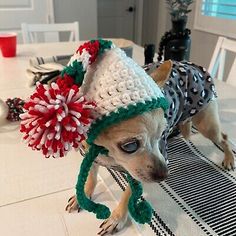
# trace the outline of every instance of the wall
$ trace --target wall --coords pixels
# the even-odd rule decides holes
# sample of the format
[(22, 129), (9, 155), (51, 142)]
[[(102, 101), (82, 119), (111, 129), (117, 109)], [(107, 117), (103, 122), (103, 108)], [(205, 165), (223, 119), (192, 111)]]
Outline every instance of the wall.
[[(205, 31), (195, 30), (194, 27), (195, 3), (192, 6), (192, 11), (189, 15), (188, 25), (186, 26), (191, 29), (192, 33), (191, 35), (192, 41), (190, 60), (194, 62), (207, 68), (209, 67), (210, 61), (214, 51), (218, 38), (220, 35), (209, 33)], [(225, 64), (224, 77), (223, 79), (226, 80), (231, 67), (234, 57), (233, 53), (227, 52)]]
[(157, 42), (156, 40), (157, 49), (158, 49), (161, 38), (167, 30), (169, 30), (171, 26), (169, 13), (167, 7), (166, 1), (160, 0), (158, 0), (158, 8), (157, 31)]
[(97, 0), (66, 0), (68, 1), (62, 0), (54, 0), (54, 8), (55, 22), (58, 23), (65, 23), (70, 22), (79, 21), (80, 33), (80, 39), (82, 40), (86, 40), (92, 38), (97, 37)]
[(143, 5), (143, 18), (142, 37), (142, 45), (147, 44), (154, 43), (155, 45), (157, 38), (157, 25), (159, 12), (158, 11), (158, 1), (154, 0), (144, 0)]
[(192, 33), (191, 36), (192, 42), (190, 60), (207, 68), (208, 68), (212, 55), (218, 39), (219, 35), (212, 34), (204, 31), (195, 30), (193, 25), (194, 25), (195, 5), (196, 4), (192, 4), (192, 12), (189, 14), (187, 27), (191, 29)]
[(145, 0), (143, 4), (143, 20), (142, 41), (142, 45), (149, 43), (154, 43), (156, 47), (156, 52), (158, 51), (159, 43), (161, 39), (161, 38), (164, 34), (170, 27), (170, 21), (166, 3), (166, 1), (162, 0)]

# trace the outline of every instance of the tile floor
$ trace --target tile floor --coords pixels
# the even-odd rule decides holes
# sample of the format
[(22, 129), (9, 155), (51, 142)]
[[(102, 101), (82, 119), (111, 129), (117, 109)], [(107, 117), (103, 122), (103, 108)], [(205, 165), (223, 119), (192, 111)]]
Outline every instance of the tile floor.
[[(79, 213), (75, 212), (70, 214), (64, 210), (68, 199), (74, 194), (74, 186), (76, 182), (79, 166), (82, 159), (78, 153), (73, 152), (66, 157), (61, 159), (46, 159), (39, 153), (31, 151), (21, 140), (21, 136), (18, 130), (18, 126), (10, 125), (0, 131), (0, 187), (1, 191), (0, 196), (0, 235), (9, 236), (66, 236), (84, 236), (82, 235), (91, 236), (95, 235), (99, 232), (98, 228), (102, 221), (97, 219), (94, 215), (84, 211)], [(96, 201), (101, 202), (113, 208), (116, 206), (117, 201), (111, 191), (107, 187), (105, 183), (100, 176), (95, 195)], [(131, 223), (131, 226), (125, 229), (117, 235), (140, 235), (135, 225)], [(109, 175), (105, 178), (111, 179)], [(121, 190), (117, 189), (119, 192), (120, 195)], [(113, 181), (109, 180), (112, 185)]]

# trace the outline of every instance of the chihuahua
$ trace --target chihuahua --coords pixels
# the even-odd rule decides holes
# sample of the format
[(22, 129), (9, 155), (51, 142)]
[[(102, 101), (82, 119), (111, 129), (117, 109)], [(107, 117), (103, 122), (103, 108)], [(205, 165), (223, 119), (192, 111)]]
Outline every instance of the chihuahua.
[[(121, 122), (110, 127), (103, 131), (95, 140), (95, 144), (105, 147), (109, 152), (108, 157), (100, 155), (96, 160), (89, 174), (85, 188), (85, 192), (88, 197), (91, 197), (95, 188), (97, 181), (98, 166), (101, 165), (121, 171), (127, 170), (134, 178), (142, 182), (157, 182), (162, 181), (169, 176), (167, 153), (167, 139), (174, 127), (178, 128), (185, 139), (189, 139), (192, 125), (204, 136), (223, 148), (224, 152), (224, 158), (222, 164), (228, 170), (235, 168), (233, 153), (228, 141), (227, 135), (222, 132), (220, 126), (216, 96), (213, 82), (211, 77), (204, 68), (189, 62), (173, 62), (169, 60), (162, 63), (158, 63), (150, 65), (146, 68), (147, 72), (162, 90), (170, 105), (168, 110), (165, 112), (160, 108), (145, 113)], [(127, 220), (128, 202), (131, 192), (129, 185), (124, 192), (120, 201), (117, 207), (112, 213), (110, 217), (101, 224), (99, 235), (105, 235), (119, 230), (123, 228)], [(66, 209), (69, 212), (79, 208), (75, 195), (68, 202)]]

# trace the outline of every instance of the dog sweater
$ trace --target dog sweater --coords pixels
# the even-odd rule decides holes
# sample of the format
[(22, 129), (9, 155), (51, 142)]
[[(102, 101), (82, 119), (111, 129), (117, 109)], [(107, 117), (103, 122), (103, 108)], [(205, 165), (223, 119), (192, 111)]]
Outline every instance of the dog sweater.
[[(169, 78), (162, 89), (165, 96), (169, 102), (170, 106), (165, 112), (165, 116), (167, 120), (167, 126), (165, 130), (162, 135), (159, 145), (160, 145), (160, 149), (164, 157), (167, 159), (167, 139), (174, 127), (180, 123), (188, 122), (192, 116), (196, 114), (200, 111), (206, 107), (209, 102), (217, 97), (212, 77), (211, 77), (204, 67), (198, 66), (191, 62), (181, 62), (173, 61), (173, 65), (171, 73)], [(159, 67), (160, 63), (158, 63), (154, 66)], [(148, 73), (149, 70), (147, 66), (145, 69)]]

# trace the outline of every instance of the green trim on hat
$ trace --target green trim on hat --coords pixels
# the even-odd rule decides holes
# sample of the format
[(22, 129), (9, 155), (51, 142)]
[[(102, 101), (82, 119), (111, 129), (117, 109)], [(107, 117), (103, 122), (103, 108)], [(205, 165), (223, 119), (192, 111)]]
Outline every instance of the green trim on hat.
[[(100, 45), (98, 54), (101, 55), (108, 49), (111, 49), (113, 44), (111, 40), (105, 40), (101, 38), (98, 39)], [(91, 42), (95, 42), (96, 40), (97, 39), (93, 39), (92, 41), (91, 39)]]
[(153, 110), (153, 109), (162, 108), (164, 111), (168, 109), (169, 105), (167, 99), (163, 97), (158, 97), (160, 98), (154, 98), (151, 100), (143, 102), (140, 102), (136, 104), (130, 104), (126, 107), (121, 107), (107, 115), (102, 116), (101, 118), (96, 120), (90, 127), (88, 134), (87, 143), (91, 145), (94, 141), (102, 131), (112, 125), (116, 124), (120, 122), (144, 113)]
[(78, 87), (79, 85), (80, 87), (83, 82), (85, 73), (87, 72), (85, 71), (84, 71), (83, 67), (82, 62), (76, 61), (76, 60), (72, 62), (72, 65), (67, 65), (69, 66), (65, 67), (61, 73), (62, 78), (66, 74), (74, 78), (74, 83), (78, 85)]

